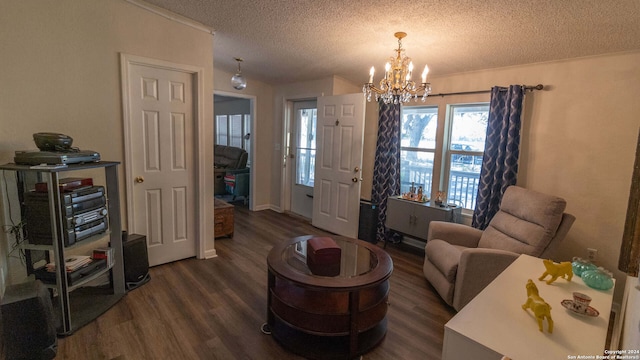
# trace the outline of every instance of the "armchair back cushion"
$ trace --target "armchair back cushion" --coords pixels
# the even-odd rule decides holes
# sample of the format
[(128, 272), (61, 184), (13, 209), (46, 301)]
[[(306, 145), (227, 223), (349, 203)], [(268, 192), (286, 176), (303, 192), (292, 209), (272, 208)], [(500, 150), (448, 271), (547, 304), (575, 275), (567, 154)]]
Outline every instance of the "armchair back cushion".
[(479, 248), (499, 249), (538, 257), (543, 253), (555, 236), (562, 219), (562, 215), (566, 206), (566, 201), (562, 198), (525, 189), (515, 186), (511, 186), (505, 191), (499, 210), (483, 233), (478, 244)]
[(245, 168), (247, 163), (248, 157), (248, 153), (244, 149), (236, 147), (221, 145), (215, 145), (214, 150), (214, 165), (216, 168), (227, 169), (240, 169)]

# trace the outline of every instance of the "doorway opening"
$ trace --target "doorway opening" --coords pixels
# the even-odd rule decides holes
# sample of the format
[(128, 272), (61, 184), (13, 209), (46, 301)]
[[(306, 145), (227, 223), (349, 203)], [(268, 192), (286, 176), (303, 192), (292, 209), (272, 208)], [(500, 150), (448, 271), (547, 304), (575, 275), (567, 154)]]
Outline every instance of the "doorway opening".
[(254, 170), (252, 172), (252, 162), (255, 157), (252, 145), (255, 137), (254, 128), (254, 106), (255, 98), (231, 93), (215, 92), (214, 97), (214, 164), (215, 170), (214, 193), (217, 198), (230, 202), (237, 206), (245, 206), (252, 210), (253, 206)]

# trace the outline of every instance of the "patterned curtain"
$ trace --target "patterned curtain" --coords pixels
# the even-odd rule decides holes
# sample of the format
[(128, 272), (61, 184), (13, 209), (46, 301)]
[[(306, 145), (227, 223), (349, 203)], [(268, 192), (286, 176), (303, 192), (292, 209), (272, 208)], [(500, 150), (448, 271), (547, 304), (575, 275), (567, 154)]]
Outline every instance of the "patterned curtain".
[(473, 227), (484, 230), (498, 210), (502, 196), (507, 187), (516, 183), (517, 177), (520, 142), (521, 116), (525, 89), (519, 85), (512, 85), (507, 89), (496, 87), (492, 87), (484, 156), (480, 176), (477, 200), (472, 222)]
[(373, 172), (372, 193), (371, 199), (373, 203), (378, 205), (378, 221), (376, 235), (377, 241), (386, 241), (386, 230), (384, 225), (386, 218), (387, 197), (400, 194), (400, 105), (396, 104), (384, 104), (381, 100), (379, 103), (379, 113), (378, 132), (374, 166)]

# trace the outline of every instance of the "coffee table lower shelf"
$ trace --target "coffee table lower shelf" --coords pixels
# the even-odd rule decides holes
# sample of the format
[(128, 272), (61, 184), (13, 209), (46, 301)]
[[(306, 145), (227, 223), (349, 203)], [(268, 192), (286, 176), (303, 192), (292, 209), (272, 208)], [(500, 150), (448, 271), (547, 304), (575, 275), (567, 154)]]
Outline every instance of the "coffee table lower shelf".
[(335, 336), (326, 336), (310, 334), (295, 328), (275, 316), (271, 329), (273, 337), (284, 347), (290, 351), (309, 359), (349, 359), (366, 353), (378, 345), (384, 339), (387, 329), (387, 322), (386, 318), (374, 327), (364, 332), (358, 334), (358, 347), (355, 353), (350, 354), (350, 345), (351, 335)]

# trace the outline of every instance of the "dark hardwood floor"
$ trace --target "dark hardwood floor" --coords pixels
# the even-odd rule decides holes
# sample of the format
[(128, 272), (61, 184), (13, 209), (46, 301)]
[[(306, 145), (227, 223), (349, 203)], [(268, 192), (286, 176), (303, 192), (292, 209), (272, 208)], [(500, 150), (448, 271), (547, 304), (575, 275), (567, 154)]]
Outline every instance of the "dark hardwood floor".
[[(250, 212), (246, 208), (235, 206), (235, 233), (233, 238), (218, 238), (215, 242), (218, 257), (207, 260), (189, 259), (150, 268), (151, 281), (143, 286), (128, 293), (118, 304), (94, 321), (67, 337), (59, 339), (58, 359), (300, 359), (282, 348), (271, 336), (262, 334), (259, 328), (266, 318), (267, 254), (274, 245), (288, 238), (306, 234), (328, 234), (297, 218), (271, 211)], [(445, 324), (455, 312), (443, 302), (428, 283), (422, 273), (423, 255), (388, 245), (387, 249), (394, 262), (394, 270), (390, 280), (391, 286), (387, 336), (379, 346), (363, 357), (368, 360), (397, 359), (440, 359)]]

